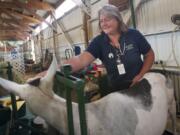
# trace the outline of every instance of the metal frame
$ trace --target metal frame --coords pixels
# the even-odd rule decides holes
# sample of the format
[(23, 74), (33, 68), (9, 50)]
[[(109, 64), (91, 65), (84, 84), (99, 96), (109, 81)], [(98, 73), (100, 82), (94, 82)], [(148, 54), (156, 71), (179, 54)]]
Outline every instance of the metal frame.
[(70, 65), (63, 65), (61, 71), (63, 72), (57, 72), (56, 74), (56, 78), (58, 82), (64, 84), (66, 92), (66, 97), (67, 113), (68, 125), (69, 135), (74, 135), (74, 131), (73, 116), (72, 109), (73, 111), (72, 105), (71, 94), (71, 90), (74, 89), (77, 91), (78, 99), (79, 116), (80, 122), (81, 135), (87, 135), (87, 129), (86, 118), (85, 107), (84, 90), (85, 83), (84, 81), (80, 79), (70, 75), (70, 74), (72, 70)]

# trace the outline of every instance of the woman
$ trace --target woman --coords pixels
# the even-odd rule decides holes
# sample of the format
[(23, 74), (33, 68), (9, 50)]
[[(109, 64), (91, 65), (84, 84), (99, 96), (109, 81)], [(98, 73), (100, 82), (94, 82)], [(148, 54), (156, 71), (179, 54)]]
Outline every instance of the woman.
[[(138, 31), (133, 29), (128, 29), (124, 23), (120, 14), (117, 7), (110, 5), (105, 5), (100, 9), (98, 13), (99, 21), (99, 25), (101, 32), (101, 34), (95, 37), (91, 42), (86, 51), (81, 54), (66, 61), (66, 63), (71, 64), (73, 71), (77, 71), (87, 66), (97, 58), (101, 60), (105, 66), (108, 74), (109, 86), (112, 91), (129, 88), (128, 87), (133, 85), (139, 81), (143, 76), (151, 67), (154, 61), (154, 53), (149, 44), (142, 34)], [(141, 58), (142, 54), (145, 57), (143, 62)]]

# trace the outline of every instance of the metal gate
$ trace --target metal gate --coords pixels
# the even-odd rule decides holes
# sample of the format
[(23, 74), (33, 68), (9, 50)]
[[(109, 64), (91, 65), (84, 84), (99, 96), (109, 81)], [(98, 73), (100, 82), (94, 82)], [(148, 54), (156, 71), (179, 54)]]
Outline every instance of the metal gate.
[(164, 68), (155, 68), (151, 70), (151, 71), (155, 72), (159, 72), (163, 74), (167, 77), (171, 78), (171, 79), (173, 82), (174, 91), (175, 95), (177, 110), (177, 115), (180, 116), (180, 71), (176, 70), (178, 69)]

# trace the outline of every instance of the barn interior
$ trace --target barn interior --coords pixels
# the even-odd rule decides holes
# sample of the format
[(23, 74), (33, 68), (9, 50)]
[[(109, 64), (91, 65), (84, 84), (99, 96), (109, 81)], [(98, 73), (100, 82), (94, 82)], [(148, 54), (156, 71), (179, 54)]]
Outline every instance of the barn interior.
[[(54, 81), (54, 92), (59, 96), (66, 98), (69, 96), (69, 107), (72, 109), (70, 101), (79, 102), (79, 93), (73, 88), (70, 94), (65, 92), (70, 88), (75, 86), (69, 86), (72, 82), (80, 80), (69, 79), (72, 81), (67, 80), (71, 70), (70, 66), (62, 65), (65, 61), (81, 54), (86, 51), (94, 37), (101, 33), (99, 26), (98, 10), (103, 6), (107, 4), (111, 4), (116, 6), (121, 14), (124, 22), (129, 28), (138, 30), (146, 38), (155, 54), (155, 59), (151, 71), (165, 74), (166, 77), (171, 79), (174, 91), (174, 96), (176, 103), (176, 119), (177, 135), (180, 134), (180, 44), (180, 0), (0, 0), (0, 77), (22, 84), (26, 83), (29, 78), (41, 76), (42, 72), (47, 71), (53, 59), (54, 54), (59, 66), (65, 68), (60, 71), (65, 73), (62, 75), (57, 73), (57, 77)], [(25, 101), (0, 87), (0, 135), (54, 135), (59, 134), (52, 126), (52, 130), (46, 131), (43, 125), (44, 121), (36, 117), (28, 108)], [(81, 86), (85, 86), (82, 88), (83, 94), (81, 93), (82, 98), (82, 116), (85, 112), (84, 103), (97, 101), (103, 97), (103, 91), (106, 87), (107, 71), (103, 63), (99, 58), (92, 62), (92, 63), (76, 73), (71, 74), (84, 81), (82, 85), (77, 84), (77, 89), (81, 89)], [(166, 128), (163, 135), (173, 135), (172, 123), (168, 120)], [(69, 130), (73, 130), (72, 120), (68, 126), (69, 135), (75, 135)], [(81, 135), (87, 135), (85, 129), (89, 127), (83, 126)], [(69, 87), (64, 87), (65, 83)]]

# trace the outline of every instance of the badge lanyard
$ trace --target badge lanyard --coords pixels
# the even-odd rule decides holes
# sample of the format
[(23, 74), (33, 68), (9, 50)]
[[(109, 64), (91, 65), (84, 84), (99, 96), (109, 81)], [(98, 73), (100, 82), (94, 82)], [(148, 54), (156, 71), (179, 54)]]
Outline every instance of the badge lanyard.
[[(125, 74), (126, 73), (124, 65), (121, 61), (121, 55), (122, 57), (125, 53), (125, 50), (126, 44), (124, 39), (123, 49), (122, 51), (120, 46), (118, 50), (116, 49), (117, 58), (116, 63), (117, 61), (117, 68), (120, 75)], [(117, 51), (118, 51), (118, 52), (117, 53)]]
[[(115, 52), (117, 56), (116, 62), (117, 64), (117, 68), (120, 75), (122, 75), (126, 73), (124, 65), (121, 61), (121, 55), (122, 57), (125, 53), (126, 43), (124, 38), (123, 51), (119, 45), (119, 48), (114, 50), (116, 51)], [(111, 50), (110, 53), (109, 52), (108, 57), (109, 59), (113, 59), (114, 57), (114, 55)]]
[[(116, 52), (116, 53), (118, 57), (118, 59), (117, 59), (120, 64), (121, 62), (119, 54), (120, 53), (121, 56), (125, 54), (125, 48), (126, 44), (124, 39), (123, 50), (121, 50), (121, 46), (118, 50), (119, 52)], [(114, 55), (111, 50), (109, 54), (108, 53), (108, 58), (111, 59), (115, 58), (114, 57)], [(116, 49), (116, 51), (117, 51), (117, 50)]]

